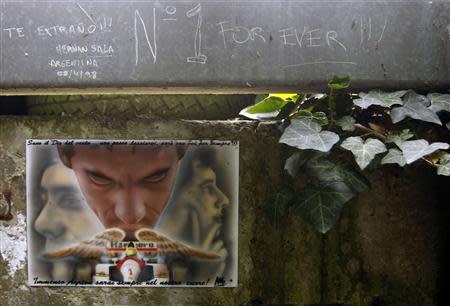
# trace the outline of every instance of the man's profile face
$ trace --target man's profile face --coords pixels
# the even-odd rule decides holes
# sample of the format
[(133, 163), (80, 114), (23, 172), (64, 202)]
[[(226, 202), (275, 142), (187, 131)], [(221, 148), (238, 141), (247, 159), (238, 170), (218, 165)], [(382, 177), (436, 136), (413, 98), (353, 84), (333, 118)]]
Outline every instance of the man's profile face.
[(193, 160), (192, 165), (193, 169), (192, 176), (190, 183), (183, 188), (182, 194), (183, 194), (182, 198), (189, 202), (187, 205), (194, 209), (198, 215), (201, 230), (205, 233), (215, 225), (222, 225), (225, 208), (229, 206), (229, 199), (216, 184), (216, 173), (211, 167), (202, 165), (198, 160)]
[(72, 171), (59, 162), (48, 167), (44, 172), (42, 176), (41, 183), (42, 198), (44, 206), (35, 221), (35, 230), (46, 238), (45, 251), (51, 251), (90, 238), (103, 228), (85, 201), (78, 186), (76, 178)]
[(70, 160), (71, 167), (75, 172), (81, 189), (89, 205), (106, 228), (118, 227), (126, 231), (126, 239), (135, 241), (134, 232), (138, 229), (144, 227), (154, 227), (168, 200), (176, 174), (179, 162), (179, 156), (175, 146), (139, 146), (115, 145), (111, 147), (100, 146), (94, 147), (80, 145), (75, 147), (75, 153)]

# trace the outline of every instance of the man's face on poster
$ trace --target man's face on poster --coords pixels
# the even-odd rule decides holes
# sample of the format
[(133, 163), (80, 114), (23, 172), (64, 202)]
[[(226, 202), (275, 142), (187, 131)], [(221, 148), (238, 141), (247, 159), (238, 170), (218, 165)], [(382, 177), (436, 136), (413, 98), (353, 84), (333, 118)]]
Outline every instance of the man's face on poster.
[(46, 237), (46, 242), (45, 251), (51, 251), (89, 238), (103, 228), (96, 217), (89, 208), (82, 195), (77, 183), (76, 177), (72, 171), (59, 162), (46, 168), (42, 175), (41, 182), (42, 199), (44, 206), (35, 221), (35, 230)]
[(142, 146), (114, 145), (109, 147), (100, 145), (93, 147), (80, 145), (74, 147), (74, 154), (65, 163), (75, 171), (81, 189), (89, 205), (106, 228), (117, 227), (123, 229), (126, 233), (126, 239), (133, 240), (135, 231), (143, 227), (154, 227), (160, 215), (164, 209), (171, 192), (179, 163), (180, 155), (175, 146)]
[(223, 222), (225, 208), (229, 206), (229, 200), (228, 198), (217, 185), (215, 171), (209, 166), (203, 166), (199, 160), (193, 160), (192, 165), (193, 169), (191, 181), (184, 189), (184, 194), (183, 198), (187, 200), (190, 204), (184, 204), (191, 206), (197, 214), (199, 221), (199, 226), (203, 233), (207, 233), (213, 226), (221, 226)]

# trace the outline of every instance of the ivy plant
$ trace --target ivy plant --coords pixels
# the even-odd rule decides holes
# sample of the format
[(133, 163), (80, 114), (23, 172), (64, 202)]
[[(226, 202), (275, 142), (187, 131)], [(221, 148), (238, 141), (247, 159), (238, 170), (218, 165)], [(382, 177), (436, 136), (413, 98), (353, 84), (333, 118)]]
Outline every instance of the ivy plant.
[[(328, 93), (271, 94), (241, 111), (240, 115), (255, 120), (265, 121), (270, 120), (277, 124), (282, 132), (279, 142), (290, 147), (293, 152), (285, 163), (285, 171), (291, 178), (291, 184), (282, 187), (268, 197), (267, 210), (277, 223), (290, 212), (296, 213), (302, 216), (322, 233), (329, 231), (338, 220), (344, 204), (362, 192), (370, 191), (370, 185), (362, 170), (388, 164), (404, 167), (416, 162), (423, 162), (435, 168), (438, 175), (450, 176), (450, 158), (448, 141), (450, 126), (449, 118), (450, 106), (450, 94), (434, 93), (423, 95), (410, 90), (387, 92), (377, 89), (355, 94), (350, 91), (351, 78), (347, 76), (334, 76), (328, 84), (329, 89)], [(444, 141), (428, 141), (423, 135), (429, 135), (430, 130), (441, 137)], [(305, 183), (299, 188), (293, 181), (303, 175)]]

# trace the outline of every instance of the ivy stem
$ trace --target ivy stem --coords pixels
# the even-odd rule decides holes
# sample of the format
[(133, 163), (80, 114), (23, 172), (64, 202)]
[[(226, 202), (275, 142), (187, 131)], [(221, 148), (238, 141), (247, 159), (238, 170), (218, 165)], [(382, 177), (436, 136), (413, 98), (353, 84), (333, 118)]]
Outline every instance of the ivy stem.
[(365, 137), (369, 136), (373, 134), (372, 132), (370, 132), (360, 135), (360, 137)]
[(386, 136), (385, 135), (370, 128), (364, 126), (358, 123), (354, 124), (355, 128), (356, 128), (365, 132), (369, 135), (373, 135), (380, 139), (384, 141), (386, 140)]
[[(373, 135), (382, 140), (383, 140), (383, 143), (386, 140), (386, 136), (385, 135), (374, 130), (364, 126), (358, 123), (354, 124), (355, 128), (359, 129), (367, 133), (360, 136), (364, 136)], [(431, 161), (424, 157), (423, 157), (420, 159), (424, 161), (428, 164), (436, 168), (438, 166)]]
[(330, 117), (329, 124), (330, 127), (334, 125), (334, 107), (335, 109), (334, 100), (334, 95), (333, 88), (330, 88), (330, 91), (328, 99), (329, 117)]
[(420, 158), (427, 163), (435, 168), (437, 168), (437, 165), (433, 163), (433, 162), (429, 160), (424, 157)]

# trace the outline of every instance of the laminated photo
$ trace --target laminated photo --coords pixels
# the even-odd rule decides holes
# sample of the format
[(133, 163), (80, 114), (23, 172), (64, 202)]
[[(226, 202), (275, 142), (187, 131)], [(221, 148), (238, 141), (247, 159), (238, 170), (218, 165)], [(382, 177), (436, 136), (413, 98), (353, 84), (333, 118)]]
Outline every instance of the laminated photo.
[(239, 147), (237, 141), (171, 140), (97, 140), (63, 139), (28, 139), (26, 145), (27, 229), (28, 233), (28, 281), (31, 286), (71, 286), (174, 287), (237, 287), (238, 221), (238, 163)]

